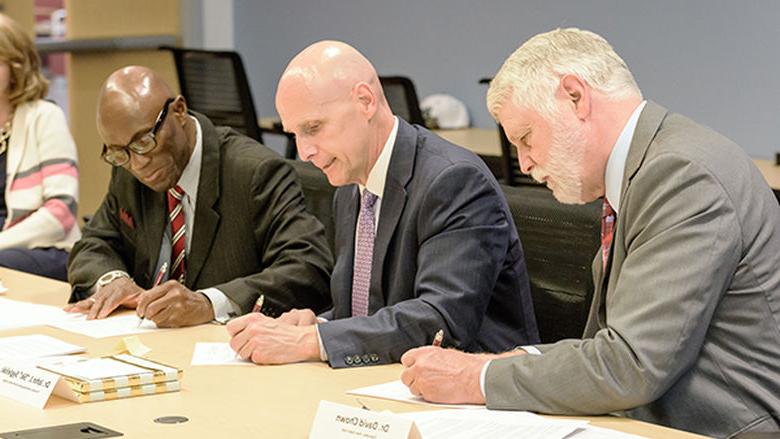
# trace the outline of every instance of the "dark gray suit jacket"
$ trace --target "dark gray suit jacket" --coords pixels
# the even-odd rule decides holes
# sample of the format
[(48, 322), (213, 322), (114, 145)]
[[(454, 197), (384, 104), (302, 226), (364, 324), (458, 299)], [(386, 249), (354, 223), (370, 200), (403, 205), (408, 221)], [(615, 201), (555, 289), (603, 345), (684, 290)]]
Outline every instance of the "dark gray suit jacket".
[(759, 171), (738, 145), (712, 131), (649, 101), (642, 112), (628, 153), (610, 261), (604, 275), (598, 254), (593, 266), (596, 290), (583, 340), (564, 340), (554, 344), (539, 346), (542, 356), (527, 355), (491, 362), (485, 377), (488, 408), (528, 410), (559, 414), (599, 414), (620, 411), (631, 417), (716, 437), (730, 437), (744, 431), (777, 431), (780, 421), (780, 207)]
[(471, 351), (502, 351), (520, 344), (539, 341), (521, 244), (502, 191), (485, 164), (472, 153), (447, 142), (421, 127), (408, 124), (399, 118), (399, 127), (389, 166), (375, 240), (368, 317), (351, 317), (351, 294), (356, 224), (360, 201), (359, 189), (354, 185), (338, 188), (334, 199), (337, 262), (332, 275), (331, 287), (334, 308), (323, 315), (331, 321), (319, 325), (319, 330), (331, 367), (344, 367), (396, 362), (406, 350), (430, 343), (439, 328), (445, 331), (444, 345)]
[[(215, 127), (205, 116), (192, 112), (201, 125), (203, 139), (202, 162), (191, 247), (188, 257), (185, 285), (192, 290), (216, 287), (246, 312), (250, 311), (260, 292), (265, 295), (263, 312), (275, 316), (292, 307), (322, 309), (329, 305), (329, 275), (332, 265), (332, 257), (325, 239), (323, 226), (307, 211), (294, 171), (280, 156), (253, 140), (226, 127)], [(72, 301), (83, 299), (99, 277), (106, 272), (119, 269), (129, 272), (137, 284), (144, 288), (152, 287), (167, 217), (165, 193), (156, 193), (141, 183), (122, 167), (114, 167), (108, 193), (92, 220), (85, 227), (82, 239), (73, 247), (69, 262), (69, 280), (73, 287)]]

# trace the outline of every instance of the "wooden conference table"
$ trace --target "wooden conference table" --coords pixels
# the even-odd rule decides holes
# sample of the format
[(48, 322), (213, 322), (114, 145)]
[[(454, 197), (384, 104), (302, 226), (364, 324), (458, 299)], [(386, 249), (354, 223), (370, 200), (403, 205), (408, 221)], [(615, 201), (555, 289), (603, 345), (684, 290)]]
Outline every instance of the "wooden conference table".
[[(401, 371), (400, 365), (392, 365), (334, 370), (321, 363), (307, 363), (279, 366), (189, 366), (195, 341), (226, 342), (229, 338), (223, 326), (203, 325), (195, 327), (140, 334), (141, 341), (153, 350), (146, 357), (182, 368), (184, 372), (181, 392), (91, 403), (77, 404), (54, 396), (43, 411), (0, 396), (0, 432), (11, 431), (87, 421), (121, 432), (128, 438), (264, 437), (273, 438), (304, 438), (308, 435), (319, 401), (324, 400), (355, 406), (359, 405), (355, 398), (346, 394), (347, 390), (398, 379)], [(70, 288), (63, 283), (0, 268), (0, 279), (9, 290), (4, 296), (10, 299), (53, 305), (65, 304)], [(35, 327), (0, 332), (0, 337), (13, 335), (44, 334), (86, 347), (88, 356), (107, 355), (117, 343), (119, 337), (95, 339), (48, 327)], [(604, 416), (585, 418), (595, 425), (654, 438), (694, 438), (699, 436), (629, 419)], [(373, 410), (391, 410), (397, 412), (423, 410), (424, 406), (361, 397), (361, 401)], [(158, 424), (153, 419), (163, 416), (184, 416), (190, 420), (180, 424)]]

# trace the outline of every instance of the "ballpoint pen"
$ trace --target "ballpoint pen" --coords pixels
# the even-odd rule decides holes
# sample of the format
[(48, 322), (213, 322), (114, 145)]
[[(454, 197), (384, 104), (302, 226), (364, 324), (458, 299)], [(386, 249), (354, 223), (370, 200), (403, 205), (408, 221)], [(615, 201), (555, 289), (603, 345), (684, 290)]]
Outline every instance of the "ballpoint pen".
[(261, 294), (256, 301), (256, 302), (252, 310), (252, 312), (261, 312), (264, 301), (264, 296), (265, 295)]
[(432, 344), (432, 346), (436, 347), (440, 347), (443, 340), (444, 335), (444, 331), (441, 329), (435, 333), (434, 338)]
[[(168, 262), (167, 261), (162, 264), (153, 284), (152, 288), (158, 286), (161, 282), (164, 276), (167, 271), (168, 266)], [(143, 316), (139, 316), (138, 315), (139, 319), (137, 327), (140, 327), (144, 319), (144, 317)]]

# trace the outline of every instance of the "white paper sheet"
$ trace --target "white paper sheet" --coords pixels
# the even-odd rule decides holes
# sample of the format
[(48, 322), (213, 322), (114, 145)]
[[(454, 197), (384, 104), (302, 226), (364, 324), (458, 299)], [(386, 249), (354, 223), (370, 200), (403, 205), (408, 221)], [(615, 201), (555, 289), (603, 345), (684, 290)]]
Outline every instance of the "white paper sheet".
[(32, 326), (37, 326), (46, 325), (53, 322), (66, 322), (80, 317), (64, 311), (58, 307), (30, 303), (13, 300), (5, 298), (0, 298), (0, 330), (14, 329)]
[(423, 437), (427, 439), (464, 439), (478, 437), (487, 437), (493, 439), (512, 439), (520, 437), (527, 439), (563, 439), (577, 430), (586, 426), (588, 421), (554, 420), (548, 419), (526, 412), (493, 411), (482, 408), (474, 410), (450, 410), (404, 413), (398, 415), (414, 421)]
[(87, 320), (85, 315), (80, 314), (69, 321), (65, 321), (50, 323), (49, 325), (57, 328), (95, 338), (103, 338), (123, 335), (144, 333), (159, 330), (154, 322), (149, 320), (144, 320), (139, 327), (139, 318), (132, 314), (110, 317), (98, 320)]
[(15, 360), (72, 354), (86, 352), (85, 348), (80, 346), (74, 345), (46, 335), (27, 335), (23, 336), (17, 336), (0, 338), (0, 359), (8, 359)]
[(401, 381), (399, 380), (390, 382), (351, 390), (346, 392), (347, 394), (373, 397), (382, 399), (386, 399), (404, 402), (446, 408), (471, 409), (481, 409), (485, 407), (484, 405), (458, 404), (446, 404), (432, 403), (413, 395)]
[(191, 365), (254, 365), (250, 361), (241, 359), (236, 357), (236, 353), (230, 347), (228, 343), (202, 342), (196, 342), (194, 350)]

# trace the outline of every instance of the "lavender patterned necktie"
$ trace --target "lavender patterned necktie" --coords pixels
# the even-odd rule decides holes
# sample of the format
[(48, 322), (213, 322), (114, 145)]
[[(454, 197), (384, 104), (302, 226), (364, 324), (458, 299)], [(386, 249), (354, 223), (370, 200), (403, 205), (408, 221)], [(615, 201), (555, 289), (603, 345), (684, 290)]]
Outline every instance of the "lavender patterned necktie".
[(364, 316), (368, 315), (369, 288), (371, 277), (373, 251), (375, 235), (374, 206), (378, 197), (366, 189), (363, 193), (361, 201), (361, 210), (358, 218), (357, 235), (357, 243), (355, 253), (353, 272), (352, 293), (352, 316)]

